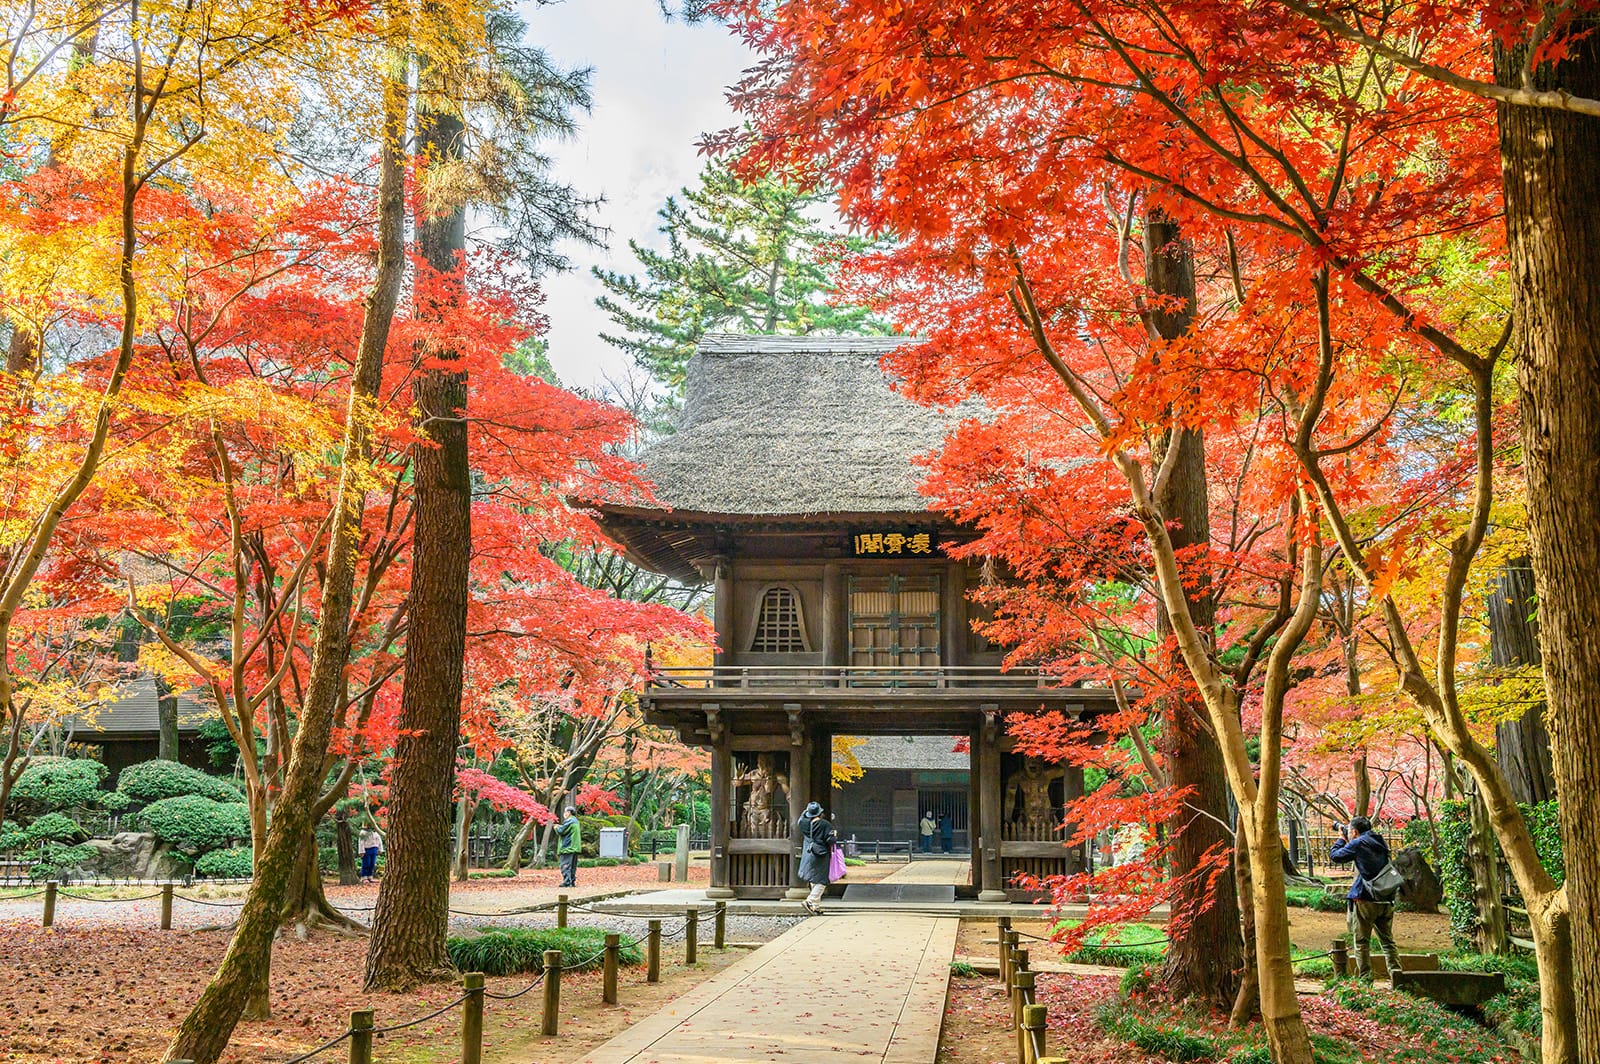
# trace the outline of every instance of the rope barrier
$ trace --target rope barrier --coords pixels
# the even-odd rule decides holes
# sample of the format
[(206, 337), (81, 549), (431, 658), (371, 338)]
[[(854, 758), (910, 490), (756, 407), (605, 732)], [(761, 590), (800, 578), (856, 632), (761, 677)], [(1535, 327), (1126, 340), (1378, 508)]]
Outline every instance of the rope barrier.
[(161, 892), (127, 898), (97, 898), (89, 896), (73, 894), (59, 888), (57, 892), (58, 896), (95, 903), (117, 903), (141, 901), (161, 897)]
[(336, 1046), (350, 1037), (352, 1032), (347, 1029), (344, 1033), (304, 1054), (291, 1058), (283, 1064), (300, 1064)]
[(372, 1029), (372, 1035), (377, 1036), (408, 1028), (437, 1017), (453, 1009), (467, 1000), (471, 995), (463, 994), (462, 996), (431, 1013), (413, 1019), (389, 1026)]
[(484, 989), (484, 997), (498, 1000), (513, 1000), (526, 994), (542, 984), (545, 978), (546, 973), (542, 972), (529, 985), (518, 991), (510, 993), (498, 993)]
[(174, 897), (187, 902), (204, 906), (228, 908), (242, 908), (246, 902), (220, 902), (201, 899), (175, 893)]

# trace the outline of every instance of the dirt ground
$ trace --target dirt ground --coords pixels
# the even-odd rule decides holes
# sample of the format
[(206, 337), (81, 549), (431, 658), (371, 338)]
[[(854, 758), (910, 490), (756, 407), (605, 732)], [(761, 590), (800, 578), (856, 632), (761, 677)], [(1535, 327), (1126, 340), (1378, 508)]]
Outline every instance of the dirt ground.
[[(0, 1014), (0, 1060), (11, 1062), (153, 1062), (220, 959), (228, 941), (225, 933), (150, 932), (101, 927), (20, 931), (13, 925), (0, 925), (9, 946), (0, 952), (0, 979), (8, 988), (7, 1008)], [(230, 1064), (268, 1064), (301, 1053), (341, 1033), (351, 1009), (372, 1008), (381, 1027), (427, 1013), (460, 995), (453, 985), (433, 986), (411, 994), (364, 994), (359, 989), (366, 942), (323, 934), (304, 942), (288, 937), (274, 947), (273, 1019), (240, 1024), (224, 1060)], [(485, 1061), (557, 1064), (575, 1059), (739, 957), (744, 950), (715, 951), (703, 942), (695, 968), (683, 967), (681, 942), (664, 945), (661, 983), (646, 984), (644, 966), (624, 967), (619, 974), (619, 1006), (601, 1004), (601, 972), (565, 973), (562, 984), (562, 1027), (557, 1039), (537, 1035), (542, 989), (510, 1001), (490, 1000), (486, 1006)], [(378, 1060), (411, 1064), (459, 1059), (459, 1009), (437, 1019), (379, 1039)], [(508, 994), (529, 984), (531, 976), (487, 979), (488, 990)]]
[[(31, 899), (0, 903), (0, 985), (7, 988), (5, 1007), (0, 1009), (0, 1061), (19, 1064), (139, 1064), (155, 1060), (223, 956), (228, 930), (205, 930), (185, 921), (182, 905), (174, 931), (155, 930), (155, 902), (99, 903), (62, 901), (54, 928), (42, 930)], [(342, 1033), (352, 1009), (372, 1008), (380, 1027), (425, 1014), (460, 996), (455, 985), (432, 986), (411, 994), (366, 994), (359, 991), (367, 939), (319, 931), (304, 942), (289, 933), (273, 949), (273, 1019), (240, 1024), (224, 1060), (230, 1064), (274, 1064), (310, 1049)], [(714, 951), (709, 922), (702, 922), (698, 965), (684, 968), (681, 933), (663, 941), (662, 982), (647, 985), (643, 965), (621, 969), (618, 1007), (601, 1004), (601, 972), (566, 973), (562, 987), (562, 1029), (557, 1039), (537, 1035), (541, 989), (509, 1001), (490, 1000), (486, 1006), (485, 1061), (507, 1064), (561, 1064), (572, 1061), (746, 953), (742, 950)], [(431, 1064), (459, 1059), (459, 1009), (431, 1021), (378, 1039), (376, 1059), (387, 1064)], [(452, 891), (452, 907), (480, 911), (537, 903), (558, 892), (542, 871), (511, 880), (478, 880)], [(656, 880), (653, 866), (580, 870), (580, 888), (651, 887)], [(729, 918), (729, 940), (755, 942), (779, 934), (790, 922)], [(555, 916), (547, 912), (493, 921), (456, 917), (451, 931), (498, 922), (549, 927)], [(572, 924), (601, 924), (634, 934), (643, 933), (643, 922), (573, 913)], [(330, 897), (343, 906), (370, 904), (377, 888), (329, 888)], [(529, 985), (531, 976), (489, 978), (488, 990), (508, 994)], [(235, 910), (190, 906), (194, 920), (227, 921)], [(219, 901), (237, 892), (217, 889), (203, 892)], [(343, 1060), (338, 1050), (324, 1059)]]

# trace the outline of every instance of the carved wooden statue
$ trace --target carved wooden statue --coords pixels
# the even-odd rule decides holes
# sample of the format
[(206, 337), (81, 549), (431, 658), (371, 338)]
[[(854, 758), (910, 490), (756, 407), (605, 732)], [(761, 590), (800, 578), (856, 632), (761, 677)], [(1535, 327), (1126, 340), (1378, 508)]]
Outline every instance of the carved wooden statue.
[(773, 754), (762, 753), (757, 755), (756, 765), (733, 779), (736, 787), (750, 787), (750, 793), (744, 804), (741, 820), (741, 836), (748, 838), (772, 838), (785, 836), (788, 832), (786, 817), (778, 812), (778, 804), (788, 805), (788, 779), (786, 774), (775, 770)]
[(1056, 826), (1050, 795), (1050, 783), (1060, 775), (1058, 770), (1038, 758), (1028, 757), (1023, 760), (1022, 769), (1011, 777), (1007, 788), (1006, 817), (1007, 822), (1019, 822), (1033, 828), (1052, 828)]

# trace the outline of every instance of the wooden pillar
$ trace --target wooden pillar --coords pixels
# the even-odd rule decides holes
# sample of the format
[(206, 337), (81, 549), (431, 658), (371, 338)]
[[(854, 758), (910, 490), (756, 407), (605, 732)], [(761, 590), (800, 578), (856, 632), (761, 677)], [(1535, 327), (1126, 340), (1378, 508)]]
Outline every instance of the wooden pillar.
[(1000, 715), (998, 705), (983, 705), (984, 719), (978, 730), (978, 741), (973, 748), (976, 757), (977, 788), (981, 793), (981, 823), (980, 827), (981, 871), (979, 902), (1006, 902), (1001, 873), (1002, 762), (999, 741)]
[(812, 782), (813, 759), (813, 740), (807, 729), (799, 704), (786, 703), (783, 707), (787, 715), (791, 743), (789, 751), (789, 828), (791, 837), (790, 884), (785, 897), (789, 900), (800, 900), (807, 896), (810, 887), (799, 879), (799, 862), (805, 841), (798, 827), (799, 817), (814, 790)]
[(719, 666), (731, 663), (737, 656), (737, 649), (734, 645), (734, 595), (731, 563), (725, 556), (718, 556), (712, 559), (710, 566), (713, 585), (713, 621), (718, 647), (714, 657), (714, 664)]
[(984, 797), (980, 782), (979, 764), (981, 724), (969, 732), (968, 832), (970, 854), (970, 883), (976, 889), (982, 889), (982, 850), (980, 842)]
[[(1066, 765), (1064, 769), (1063, 790), (1063, 805), (1069, 805), (1075, 800), (1082, 797), (1084, 790), (1084, 769), (1080, 766)], [(1086, 848), (1093, 843), (1087, 843), (1067, 851), (1067, 874), (1077, 874), (1087, 869)], [(1067, 837), (1076, 832), (1075, 826), (1068, 824)]]
[[(809, 800), (817, 801), (830, 813), (835, 812), (835, 796), (832, 785), (832, 743), (833, 733), (829, 730), (813, 726), (810, 732), (810, 749), (811, 767), (809, 777)], [(835, 825), (843, 828), (843, 834), (849, 836), (849, 825)]]
[(823, 567), (823, 600), (822, 637), (825, 665), (837, 667), (849, 665), (848, 632), (849, 624), (846, 585), (840, 562), (826, 562)]
[(733, 898), (734, 894), (729, 881), (729, 845), (730, 837), (732, 761), (729, 735), (717, 705), (706, 705), (706, 710), (712, 742), (710, 812), (710, 840), (711, 850), (709, 898)]
[(966, 565), (961, 562), (952, 562), (946, 568), (943, 581), (941, 608), (941, 663), (946, 666), (959, 666), (967, 663), (968, 626), (966, 604)]

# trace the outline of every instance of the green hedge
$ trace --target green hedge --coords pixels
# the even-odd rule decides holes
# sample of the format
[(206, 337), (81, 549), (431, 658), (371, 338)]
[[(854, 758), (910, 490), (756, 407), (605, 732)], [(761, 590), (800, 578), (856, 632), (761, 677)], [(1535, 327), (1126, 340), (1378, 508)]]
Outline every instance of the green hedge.
[(578, 818), (582, 833), (582, 856), (594, 858), (598, 855), (599, 830), (604, 827), (623, 827), (627, 829), (626, 840), (628, 852), (632, 853), (636, 851), (640, 833), (638, 825), (632, 818), (621, 815), (597, 815), (579, 814)]
[[(507, 975), (542, 971), (544, 950), (561, 950), (563, 967), (575, 965), (580, 971), (601, 965), (606, 930), (589, 927), (564, 928), (512, 928), (492, 930), (479, 935), (448, 938), (447, 949), (451, 963), (462, 972), (480, 972), (486, 975)], [(618, 955), (620, 963), (630, 965), (641, 963), (643, 958), (642, 946), (625, 938)]]
[[(1436, 868), (1444, 887), (1444, 898), (1450, 914), (1451, 936), (1458, 949), (1469, 950), (1475, 945), (1476, 915), (1472, 877), (1467, 852), (1467, 843), (1471, 830), (1469, 801), (1454, 800), (1441, 803), (1438, 810), (1439, 854)], [(1530, 831), (1541, 864), (1559, 884), (1565, 879), (1564, 859), (1559, 828), (1559, 807), (1556, 800), (1535, 805), (1519, 805)]]
[(249, 878), (253, 871), (253, 850), (249, 846), (209, 851), (203, 854), (195, 861), (194, 870), (199, 875), (214, 878)]
[(138, 816), (140, 824), (163, 840), (188, 853), (197, 854), (227, 847), (237, 841), (250, 839), (250, 819), (248, 806), (241, 802), (224, 804), (199, 795), (185, 795), (155, 801), (143, 809)]
[(54, 812), (91, 805), (100, 793), (100, 785), (108, 772), (103, 764), (89, 759), (48, 756), (33, 759), (17, 780), (11, 796), (23, 808), (36, 813)]
[(242, 803), (245, 797), (236, 786), (179, 762), (158, 759), (130, 766), (120, 773), (117, 789), (133, 800), (146, 803), (186, 796), (198, 796), (220, 803)]

